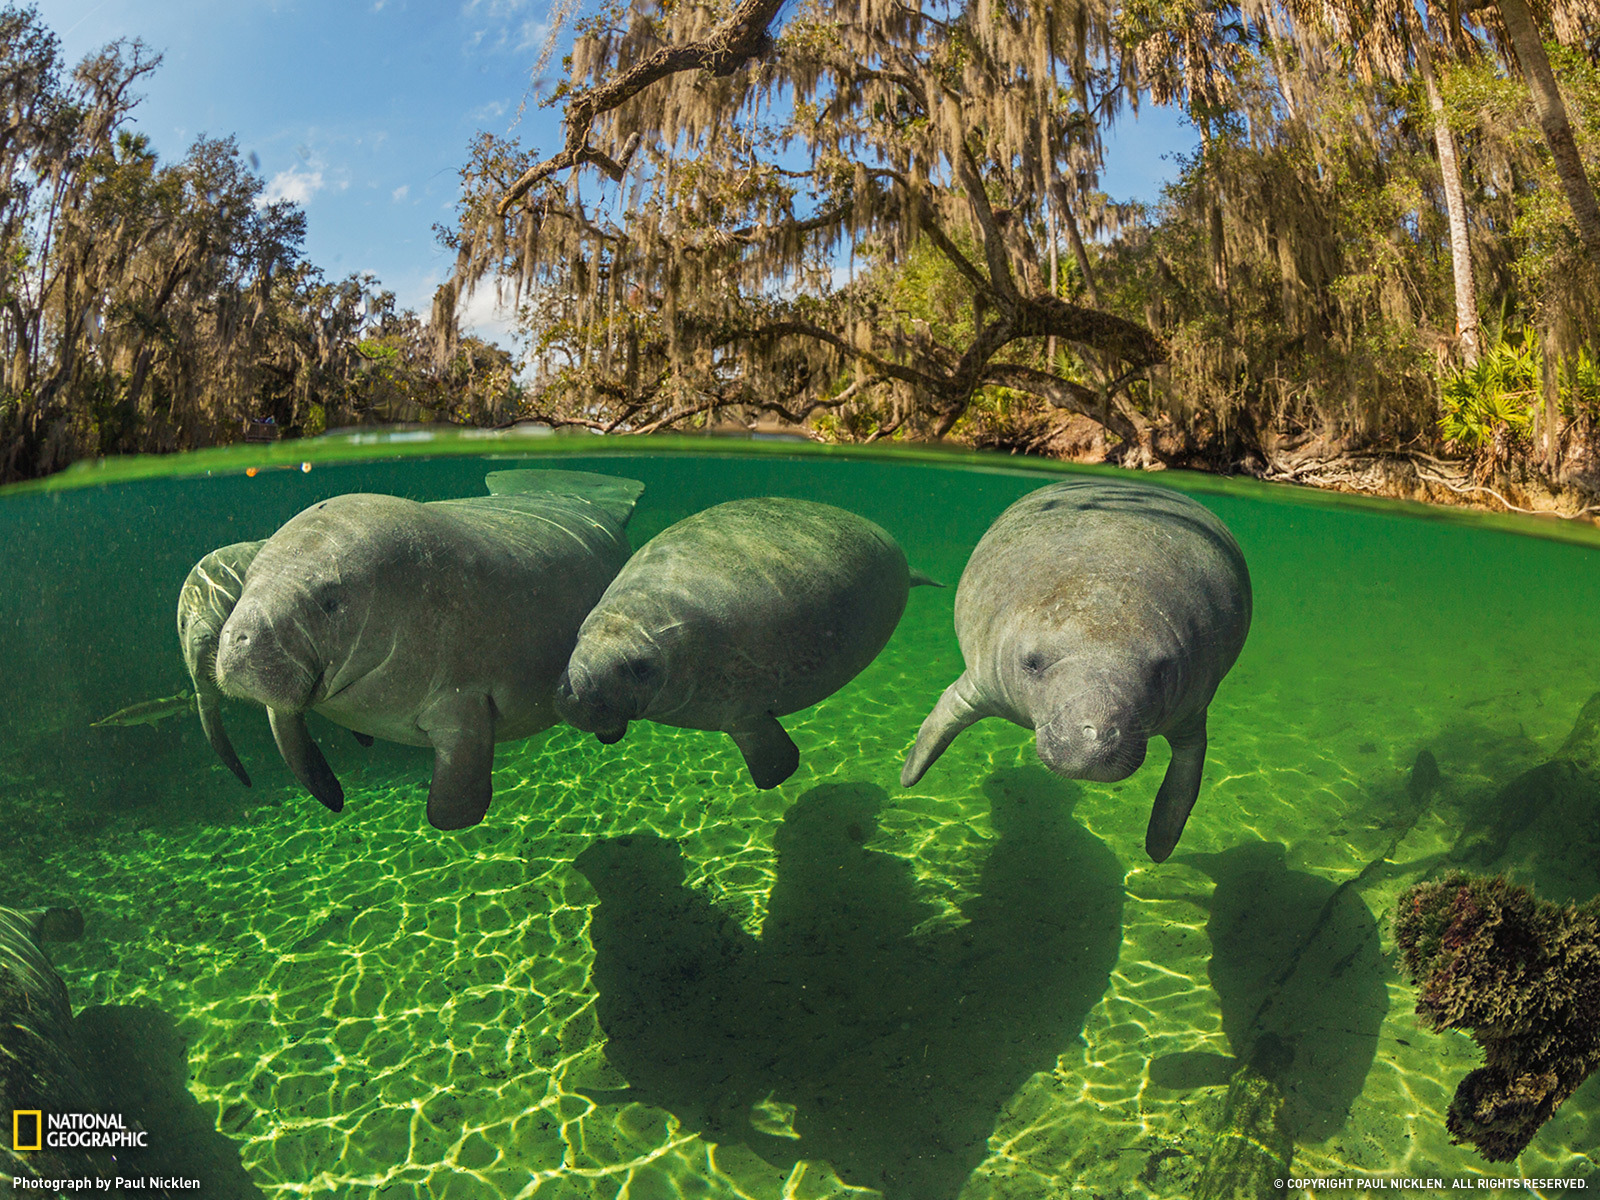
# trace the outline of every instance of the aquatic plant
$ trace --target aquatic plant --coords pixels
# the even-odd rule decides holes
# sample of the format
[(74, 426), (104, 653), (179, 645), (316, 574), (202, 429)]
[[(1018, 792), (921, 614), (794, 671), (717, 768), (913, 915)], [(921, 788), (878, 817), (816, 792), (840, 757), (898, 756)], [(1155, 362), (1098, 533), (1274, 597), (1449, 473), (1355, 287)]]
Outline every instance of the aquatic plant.
[(1490, 1162), (1515, 1159), (1554, 1112), (1600, 1064), (1600, 899), (1579, 907), (1553, 904), (1500, 876), (1482, 877), (1454, 871), (1444, 879), (1411, 887), (1399, 896), (1395, 932), (1406, 973), (1420, 985), (1416, 1012), (1433, 1030), (1464, 1029), (1484, 1048), (1485, 1063), (1461, 1080), (1447, 1115), (1447, 1130), (1456, 1141), (1473, 1143)]

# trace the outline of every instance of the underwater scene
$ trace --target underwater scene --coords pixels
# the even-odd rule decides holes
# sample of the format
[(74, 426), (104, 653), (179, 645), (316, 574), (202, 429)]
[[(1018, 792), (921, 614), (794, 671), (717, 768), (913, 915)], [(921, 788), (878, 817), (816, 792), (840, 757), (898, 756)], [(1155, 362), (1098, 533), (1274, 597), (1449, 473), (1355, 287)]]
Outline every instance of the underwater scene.
[[(844, 453), (796, 445), (552, 438), (453, 447), (368, 439), (206, 453), (0, 493), (0, 1090), (0, 1178), (22, 1195), (30, 1175), (99, 1176), (110, 1194), (474, 1200), (1027, 1200), (1306, 1195), (1388, 1185), (1421, 1195), (1509, 1185), (1553, 1196), (1600, 1179), (1600, 643), (1600, 534), (1573, 526), (1432, 510), (1175, 473), (1133, 476), (997, 457)], [(787, 614), (758, 654), (730, 635), (697, 650), (698, 687), (668, 710), (585, 690), (609, 668), (559, 645), (558, 724), (491, 748), (479, 717), (442, 701), (419, 718), (434, 740), (405, 745), (353, 716), (359, 688), (239, 666), (285, 623), (244, 626), (256, 577), (291, 575), (346, 535), (325, 530), (292, 547), (273, 535), (310, 506), (353, 493), (478, 504), (429, 512), (519, 512), (539, 470), (607, 475), (581, 553), (608, 558), (597, 582), (566, 566), (539, 605), (574, 604), (580, 647), (605, 633), (619, 580), (676, 572), (672, 602), (709, 594), (718, 547), (696, 525), (715, 506), (777, 498), (814, 506), (732, 505), (779, 549), (769, 573), (816, 574), (837, 544), (800, 526), (826, 504), (876, 524), (905, 554), (849, 646)], [(1152, 550), (1139, 608), (1158, 627), (1204, 592), (1210, 640), (1160, 676), (1162, 729), (1135, 770), (1110, 715), (1056, 723), (1038, 737), (964, 684), (964, 649), (1000, 635), (956, 599), (968, 558), (1007, 509), (1051, 484), (1090, 483), (1098, 505), (1127, 480), (1153, 515), (1214, 553), (1198, 584)], [(753, 672), (828, 673), (830, 693), (772, 724), (764, 711), (736, 730), (690, 715), (724, 652)], [(9, 1111), (53, 1085), (56, 1108), (118, 1114), (144, 1147), (30, 1158)], [(390, 656), (411, 661), (472, 638), (522, 654), (538, 626), (468, 565), (439, 569), (476, 607)], [(269, 539), (246, 553), (193, 680), (173, 617), (190, 571), (214, 550)], [(1002, 609), (1074, 552), (1025, 541), (985, 569)], [(617, 676), (660, 700), (657, 666), (629, 651)], [(384, 583), (393, 611), (414, 616), (433, 593)], [(555, 722), (548, 696), (506, 721)], [(1496, 930), (1529, 929), (1511, 965)], [(1061, 749), (1058, 725), (1096, 748)], [(1106, 688), (1140, 697), (1107, 666)]]

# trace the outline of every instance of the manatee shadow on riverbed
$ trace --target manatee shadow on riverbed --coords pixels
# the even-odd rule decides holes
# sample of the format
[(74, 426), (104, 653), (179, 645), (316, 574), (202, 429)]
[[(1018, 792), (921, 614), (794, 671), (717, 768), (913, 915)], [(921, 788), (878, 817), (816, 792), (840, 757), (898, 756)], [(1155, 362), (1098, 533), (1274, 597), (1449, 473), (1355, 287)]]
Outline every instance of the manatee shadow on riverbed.
[(1598, 692), (1582, 706), (1567, 737), (1558, 745), (1533, 746), (1519, 756), (1523, 769), (1504, 768), (1489, 775), (1500, 781), (1496, 787), (1465, 797), (1460, 806), (1459, 833), (1448, 860), (1475, 872), (1512, 871), (1519, 882), (1531, 885), (1541, 898), (1561, 903), (1582, 903), (1600, 892), (1600, 696)]
[(185, 1044), (173, 1020), (158, 1009), (136, 1006), (106, 1006), (86, 1008), (75, 1018), (75, 1038), (105, 1110), (122, 1114), (149, 1133), (147, 1149), (117, 1152), (125, 1174), (199, 1179), (199, 1195), (220, 1200), (261, 1200), (263, 1194), (244, 1169), (236, 1145), (216, 1128), (211, 1112), (196, 1101), (186, 1086), (189, 1070)]
[(1179, 856), (1176, 860), (1200, 869), (1215, 881), (1207, 930), (1213, 949), (1208, 975), (1220, 1002), (1224, 1030), (1236, 1059), (1194, 1053), (1167, 1056), (1151, 1063), (1150, 1079), (1159, 1086), (1188, 1087), (1223, 1083), (1242, 1060), (1276, 1083), (1284, 1094), (1284, 1122), (1296, 1141), (1322, 1142), (1341, 1128), (1375, 1058), (1379, 1029), (1389, 1007), (1386, 983), (1390, 970), (1381, 956), (1378, 923), (1355, 888), (1287, 868), (1283, 844), (1260, 842), (1238, 846), (1219, 854)]
[(1112, 852), (1070, 817), (1077, 789), (1037, 768), (1000, 772), (985, 783), (997, 835), (960, 928), (915, 933), (936, 911), (917, 896), (907, 861), (866, 847), (888, 797), (875, 785), (834, 783), (809, 790), (788, 812), (776, 836), (777, 873), (761, 938), (753, 938), (698, 891), (687, 887), (677, 845), (648, 833), (610, 839), (587, 848), (574, 863), (601, 896), (589, 927), (596, 955), (592, 978), (609, 1061), (630, 1083), (626, 1092), (591, 1094), (600, 1101), (643, 1101), (666, 1109), (714, 1141), (742, 1141), (779, 1169), (804, 1158), (828, 1160), (847, 1183), (880, 1189), (889, 1200), (953, 1200), (981, 1160), (1000, 1109), (1033, 1073), (1055, 1069), (1058, 1056), (1080, 1039), (1084, 1020), (1105, 989), (1121, 943), (1122, 869)]

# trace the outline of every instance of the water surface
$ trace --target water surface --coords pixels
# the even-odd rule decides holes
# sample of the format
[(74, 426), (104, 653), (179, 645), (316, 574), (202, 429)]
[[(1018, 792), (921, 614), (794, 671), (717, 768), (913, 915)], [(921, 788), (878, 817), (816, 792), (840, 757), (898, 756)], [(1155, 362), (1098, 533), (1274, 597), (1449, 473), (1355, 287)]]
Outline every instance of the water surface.
[[(1190, 1196), (1211, 1148), (1229, 1073), (1244, 1058), (1264, 1064), (1283, 1089), (1297, 1176), (1600, 1178), (1600, 1080), (1591, 1079), (1513, 1164), (1489, 1165), (1443, 1131), (1452, 1090), (1479, 1057), (1466, 1035), (1427, 1033), (1394, 966), (1390, 913), (1399, 890), (1450, 863), (1510, 871), (1554, 900), (1600, 893), (1600, 794), (1501, 792), (1557, 752), (1600, 679), (1600, 558), (1582, 531), (1415, 512), (1165, 474), (1145, 479), (1190, 490), (1230, 526), (1251, 565), (1256, 616), (1247, 647), (1212, 704), (1206, 785), (1176, 855), (1159, 867), (1141, 849), (1165, 743), (1123, 784), (1062, 782), (1038, 766), (1028, 732), (991, 719), (965, 733), (914, 789), (898, 788), (899, 767), (922, 718), (962, 665), (951, 625), (954, 582), (993, 517), (1060, 472), (1003, 459), (817, 454), (791, 448), (551, 441), (539, 444), (330, 444), (301, 470), (290, 446), (141, 464), (0, 495), (0, 656), (8, 676), (0, 725), (1, 904), (76, 903), (89, 923), (81, 943), (50, 947), (84, 1029), (176, 1172), (202, 1176), (206, 1197), (678, 1198), (959, 1200)], [(313, 731), (347, 790), (345, 813), (333, 816), (293, 784), (259, 711), (230, 703), (226, 722), (256, 785), (244, 790), (210, 753), (196, 720), (90, 729), (113, 710), (184, 687), (172, 613), (184, 574), (210, 548), (266, 535), (312, 501), (353, 490), (431, 499), (480, 494), (486, 470), (543, 463), (631, 476), (647, 484), (630, 532), (634, 544), (707, 505), (755, 494), (827, 499), (881, 523), (946, 590), (916, 589), (891, 645), (853, 684), (785, 723), (802, 749), (801, 769), (778, 790), (757, 792), (726, 736), (637, 724), (612, 748), (565, 726), (497, 750), (494, 805), (481, 827), (445, 836), (426, 825), (427, 752), (380, 743), (369, 750), (313, 715)], [(1421, 749), (1437, 757), (1443, 784), (1421, 796), (1406, 784)]]

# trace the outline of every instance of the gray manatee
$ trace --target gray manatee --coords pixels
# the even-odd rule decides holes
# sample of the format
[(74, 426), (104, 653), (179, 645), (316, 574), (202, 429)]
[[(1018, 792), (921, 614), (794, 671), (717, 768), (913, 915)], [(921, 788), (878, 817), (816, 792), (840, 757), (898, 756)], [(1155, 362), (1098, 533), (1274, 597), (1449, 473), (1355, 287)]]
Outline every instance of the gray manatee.
[(177, 629), (184, 659), (193, 684), (196, 705), (203, 730), (213, 750), (246, 787), (251, 785), (250, 778), (234, 750), (223, 725), (220, 712), (221, 693), (215, 682), (216, 655), (221, 631), (243, 590), (245, 572), (264, 541), (234, 543), (209, 552), (191, 569), (181, 589), (177, 607)]
[[(264, 540), (231, 544), (208, 553), (190, 571), (181, 590), (177, 608), (177, 624), (182, 653), (193, 684), (195, 704), (207, 740), (222, 761), (247, 788), (252, 781), (229, 740), (219, 712), (222, 693), (215, 682), (215, 666), (221, 631), (243, 591), (245, 573)], [(374, 738), (354, 730), (352, 734), (362, 746), (371, 746)]]
[(887, 532), (862, 517), (825, 504), (788, 498), (757, 498), (719, 504), (679, 522), (653, 538), (621, 571), (584, 622), (558, 691), (557, 707), (567, 722), (610, 744), (623, 736), (631, 720), (646, 719), (675, 727), (727, 732), (740, 750), (756, 787), (775, 788), (798, 768), (799, 749), (776, 719), (816, 703), (835, 692), (869, 665), (887, 643), (904, 611), (910, 586), (932, 582), (909, 569), (903, 551)]
[(961, 731), (985, 716), (999, 716), (1035, 732), (1040, 759), (1063, 777), (1110, 782), (1128, 777), (1143, 763), (1149, 737), (1164, 736), (1172, 748), (1172, 760), (1157, 794), (1146, 834), (1146, 852), (1158, 863), (1171, 855), (1198, 794), (1204, 764), (1207, 706), (1244, 645), (1251, 617), (1251, 587), (1244, 557), (1226, 527), (1204, 506), (1172, 490), (1121, 481), (1075, 479), (1032, 491), (1001, 514), (974, 549), (957, 589), (954, 620), (967, 670), (946, 690), (922, 726), (902, 772), (903, 787), (915, 783)]
[(456, 829), (481, 822), (492, 797), (493, 744), (527, 737), (557, 722), (553, 693), (583, 620), (630, 554), (625, 528), (643, 484), (615, 477), (551, 469), (491, 472), (488, 497), (422, 503), (388, 495), (352, 494), (334, 497), (300, 512), (262, 545), (246, 571), (244, 587), (219, 636), (215, 676), (222, 693), (266, 705), (277, 746), (295, 775), (319, 801), (337, 813), (343, 807), (343, 790), (304, 725), (308, 709), (365, 735), (436, 751), (427, 812), (435, 828)]

